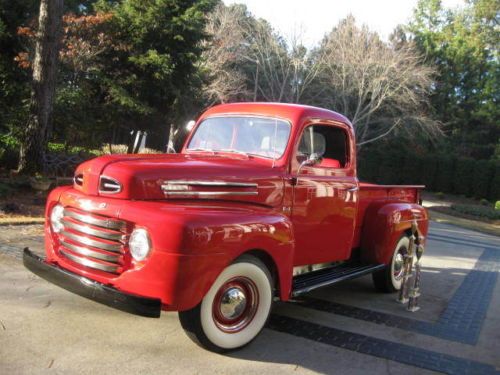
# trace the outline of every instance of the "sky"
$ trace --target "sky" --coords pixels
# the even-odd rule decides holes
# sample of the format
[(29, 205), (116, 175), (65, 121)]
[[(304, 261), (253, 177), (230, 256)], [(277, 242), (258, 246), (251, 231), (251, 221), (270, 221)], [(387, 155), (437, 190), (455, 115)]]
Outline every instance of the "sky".
[[(398, 24), (406, 23), (417, 3), (417, 0), (224, 0), (224, 4), (241, 3), (246, 4), (249, 11), (259, 18), (263, 18), (270, 22), (284, 37), (289, 38), (298, 30), (303, 35), (302, 42), (307, 46), (312, 46), (319, 42), (325, 34), (333, 28), (339, 20), (346, 17), (349, 13), (353, 14), (359, 24), (367, 24), (370, 29), (379, 33), (383, 39), (387, 40), (389, 35)], [(453, 8), (462, 5), (465, 0), (442, 0), (443, 6)]]

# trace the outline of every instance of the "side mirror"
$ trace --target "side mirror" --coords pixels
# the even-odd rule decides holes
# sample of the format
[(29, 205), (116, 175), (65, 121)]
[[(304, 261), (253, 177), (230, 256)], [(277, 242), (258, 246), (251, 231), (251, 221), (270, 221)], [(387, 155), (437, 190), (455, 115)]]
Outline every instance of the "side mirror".
[(318, 153), (313, 153), (303, 162), (302, 163), (303, 165), (312, 166), (321, 163), (322, 159), (322, 155), (321, 157)]
[(301, 162), (301, 163), (297, 171), (297, 175), (299, 175), (300, 174), (300, 170), (305, 166), (312, 166), (321, 163), (322, 159), (322, 157), (317, 153), (311, 153), (308, 158)]

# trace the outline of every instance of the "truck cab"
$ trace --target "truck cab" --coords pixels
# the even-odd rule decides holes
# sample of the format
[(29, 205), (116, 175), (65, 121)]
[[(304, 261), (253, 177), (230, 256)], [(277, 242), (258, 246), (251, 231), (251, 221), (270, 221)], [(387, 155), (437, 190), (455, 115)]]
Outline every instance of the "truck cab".
[(396, 292), (401, 286), (403, 259), (408, 249), (412, 225), (418, 228), (416, 241), (423, 245), (428, 227), (427, 211), (419, 204), (421, 186), (388, 186), (360, 183), (357, 178), (354, 128), (347, 118), (329, 110), (299, 105), (270, 103), (239, 103), (214, 106), (199, 117), (179, 154), (102, 156), (83, 163), (75, 170), (74, 185), (53, 189), (47, 200), (45, 234), (46, 258), (38, 257), (26, 248), (23, 259), (27, 268), (42, 277), (77, 294), (128, 312), (158, 318), (161, 310), (178, 311), (182, 326), (193, 340), (207, 349), (219, 352), (240, 348), (253, 340), (264, 326), (274, 300), (284, 301), (313, 289), (372, 273), (376, 289), (386, 292)]

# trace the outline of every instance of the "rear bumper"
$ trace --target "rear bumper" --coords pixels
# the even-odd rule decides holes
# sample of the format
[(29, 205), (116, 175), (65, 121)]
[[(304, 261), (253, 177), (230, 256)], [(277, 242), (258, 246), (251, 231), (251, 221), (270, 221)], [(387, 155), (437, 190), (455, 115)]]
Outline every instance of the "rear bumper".
[(117, 309), (123, 311), (137, 315), (148, 317), (160, 317), (161, 309), (162, 304), (160, 299), (149, 298), (125, 293), (113, 288), (79, 275), (70, 272), (61, 268), (56, 265), (45, 262), (44, 259), (34, 254), (26, 247), (23, 253), (23, 262), (25, 267), (35, 274), (52, 283), (65, 289), (81, 296)]

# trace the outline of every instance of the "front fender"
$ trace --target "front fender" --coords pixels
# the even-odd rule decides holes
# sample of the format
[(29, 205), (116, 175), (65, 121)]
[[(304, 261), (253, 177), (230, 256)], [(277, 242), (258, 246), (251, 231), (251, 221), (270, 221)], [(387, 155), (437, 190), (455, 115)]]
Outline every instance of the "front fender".
[(417, 219), (419, 237), (424, 239), (428, 231), (428, 217), (427, 210), (423, 207), (417, 204), (405, 203), (396, 203), (374, 202), (366, 209), (361, 235), (361, 257), (363, 261), (380, 264), (389, 264), (395, 247), (397, 242), (404, 233), (411, 229), (412, 221)]
[(186, 222), (183, 238), (183, 244), (181, 250), (183, 254), (217, 254), (221, 256), (222, 262), (211, 268), (211, 272), (204, 272), (196, 282), (197, 286), (193, 287), (191, 300), (196, 301), (195, 306), (203, 298), (219, 274), (238, 257), (251, 250), (259, 250), (265, 252), (272, 260), (276, 269), (276, 274), (281, 300), (287, 300), (290, 294), (293, 268), (294, 241), (292, 225), (288, 217), (279, 213), (258, 208), (254, 210), (220, 210), (216, 216), (202, 213), (193, 220)]

